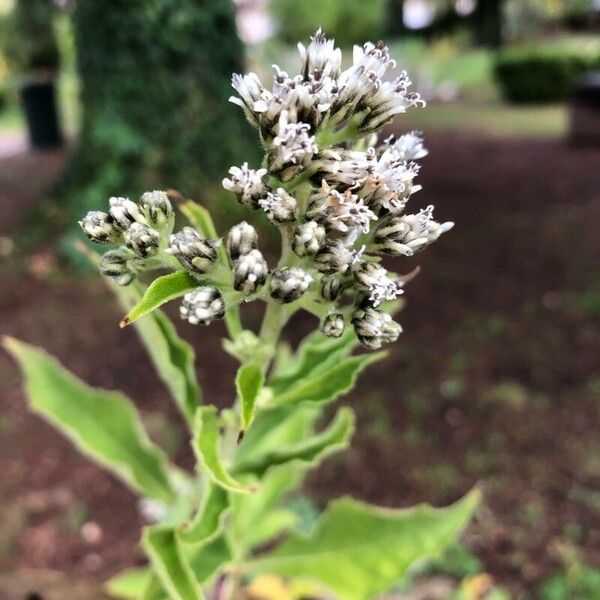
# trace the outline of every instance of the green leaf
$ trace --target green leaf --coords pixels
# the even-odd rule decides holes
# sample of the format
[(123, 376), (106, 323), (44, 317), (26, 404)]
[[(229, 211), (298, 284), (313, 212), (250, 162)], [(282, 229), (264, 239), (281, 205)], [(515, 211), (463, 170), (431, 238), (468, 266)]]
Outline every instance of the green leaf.
[(260, 476), (271, 467), (294, 461), (298, 461), (312, 467), (317, 464), (325, 457), (347, 447), (354, 430), (355, 419), (352, 410), (348, 408), (341, 408), (332, 423), (322, 432), (291, 445), (282, 445), (254, 458), (254, 460), (246, 462), (236, 462), (234, 473), (245, 472), (253, 472)]
[(303, 380), (307, 377), (326, 370), (340, 362), (345, 356), (349, 355), (358, 343), (358, 339), (350, 328), (339, 338), (330, 338), (318, 331), (306, 337), (298, 349), (295, 360), (289, 362), (287, 368), (271, 378), (268, 385), (277, 393), (283, 391), (298, 382)]
[(19, 363), (24, 374), (31, 408), (59, 428), (81, 451), (109, 469), (139, 493), (169, 503), (175, 494), (164, 454), (150, 442), (141, 424), (141, 420), (133, 404), (122, 393), (91, 388), (62, 367), (60, 363), (40, 349), (8, 337), (3, 339), (5, 347)]
[(162, 586), (159, 579), (155, 573), (151, 571), (151, 574), (144, 589), (143, 590), (140, 596), (140, 600), (168, 600), (167, 595)]
[(369, 600), (382, 594), (402, 578), (413, 563), (436, 556), (458, 535), (468, 522), (480, 499), (480, 494), (476, 489), (454, 505), (441, 509), (436, 509), (423, 505), (403, 510), (385, 509), (369, 505), (347, 498), (333, 502), (321, 517), (310, 536), (292, 535), (269, 555), (249, 562), (248, 569), (254, 573), (265, 573), (304, 580), (317, 581), (344, 600)]
[(295, 385), (280, 393), (273, 398), (273, 405), (295, 404), (305, 402), (319, 404), (326, 404), (352, 389), (359, 373), (368, 365), (384, 357), (386, 353), (380, 352), (349, 357), (324, 371), (319, 370), (316, 374), (312, 374), (300, 381)]
[(312, 433), (312, 425), (318, 417), (319, 410), (311, 406), (300, 408), (296, 406), (283, 406), (263, 410), (259, 412), (252, 426), (248, 431), (236, 450), (233, 463), (232, 470), (237, 470), (240, 465), (255, 462), (268, 453), (279, 448), (298, 443)]
[(199, 600), (204, 598), (203, 594), (186, 555), (183, 546), (174, 529), (157, 526), (145, 528), (142, 538), (142, 544), (148, 556), (159, 579), (172, 600)]
[(206, 239), (217, 239), (218, 235), (213, 221), (208, 210), (192, 200), (188, 200), (178, 205), (181, 211), (189, 221), (191, 225), (195, 227)]
[(224, 536), (220, 535), (210, 542), (205, 544), (190, 545), (186, 547), (189, 563), (197, 581), (201, 584), (205, 584), (209, 582), (218, 571), (232, 559), (232, 553)]
[[(161, 379), (170, 392), (178, 407), (188, 423), (192, 424), (196, 409), (201, 401), (201, 390), (196, 378), (195, 367), (195, 354), (192, 346), (178, 335), (176, 328), (168, 317), (161, 310), (155, 310), (144, 319), (136, 321), (135, 327)], [(134, 284), (126, 287), (111, 285), (112, 290), (125, 310), (129, 309), (139, 301), (142, 295), (141, 286)]]
[(253, 494), (232, 496), (233, 518), (232, 530), (235, 536), (236, 546), (246, 553), (251, 549), (270, 541), (284, 530), (292, 527), (297, 519), (296, 515), (281, 507), (289, 492), (300, 484), (303, 472), (298, 463), (275, 467), (266, 473), (257, 489)]
[(217, 535), (221, 528), (222, 519), (229, 507), (228, 495), (226, 490), (218, 485), (209, 484), (204, 494), (203, 501), (197, 513), (194, 518), (180, 533), (181, 539), (187, 543), (207, 543)]
[[(189, 221), (205, 238), (212, 239), (217, 239), (218, 235), (212, 219), (209, 212), (203, 207), (193, 201), (189, 200), (180, 205), (180, 209)], [(237, 305), (232, 305), (227, 308), (225, 316), (225, 321), (229, 334), (232, 339), (236, 337), (243, 329), (241, 321), (239, 309)], [(229, 265), (229, 260), (224, 246), (221, 244), (217, 249), (218, 258), (221, 264), (227, 268)]]
[(108, 581), (105, 585), (107, 591), (110, 595), (123, 600), (137, 600), (141, 597), (148, 585), (152, 576), (151, 570), (145, 566), (141, 568), (129, 569), (122, 572)]
[(193, 442), (193, 448), (199, 463), (205, 467), (215, 483), (223, 488), (240, 493), (247, 493), (253, 490), (234, 479), (227, 471), (221, 460), (219, 453), (220, 437), (220, 422), (215, 406), (205, 406), (198, 409), (196, 415), (195, 434)]
[[(129, 325), (141, 317), (149, 313), (168, 301), (179, 297), (203, 284), (202, 280), (193, 276), (188, 272), (184, 270), (180, 270), (169, 274), (158, 277), (147, 287), (141, 299), (120, 322), (121, 328)], [(209, 280), (205, 283), (209, 284)]]
[(253, 363), (241, 365), (237, 373), (235, 382), (238, 395), (241, 400), (242, 408), (241, 412), (242, 422), (242, 426), (245, 431), (248, 428), (254, 418), (255, 406), (256, 400), (264, 382), (264, 376), (261, 368)]

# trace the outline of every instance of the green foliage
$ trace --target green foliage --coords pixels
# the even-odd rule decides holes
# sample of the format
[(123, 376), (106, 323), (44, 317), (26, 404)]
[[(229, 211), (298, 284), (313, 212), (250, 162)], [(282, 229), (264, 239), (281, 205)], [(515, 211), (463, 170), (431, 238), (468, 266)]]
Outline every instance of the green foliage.
[(241, 416), (243, 430), (247, 429), (253, 420), (255, 412), (257, 398), (264, 382), (264, 376), (262, 370), (257, 364), (251, 363), (241, 366), (236, 376), (236, 389), (242, 405)]
[(16, 0), (14, 9), (4, 17), (0, 23), (0, 36), (3, 55), (7, 60), (11, 69), (18, 74), (25, 74), (35, 71), (57, 71), (60, 63), (59, 53), (54, 30), (54, 19), (56, 12), (56, 8), (53, 3), (45, 0)]
[(163, 586), (173, 600), (199, 600), (204, 597), (184, 551), (183, 546), (174, 529), (158, 526), (146, 528), (143, 535), (142, 544)]
[(221, 423), (215, 406), (207, 406), (198, 408), (195, 427), (196, 432), (193, 443), (193, 448), (200, 464), (207, 470), (215, 484), (232, 491), (240, 493), (249, 493), (251, 489), (237, 481), (228, 473), (220, 455), (220, 433)]
[[(197, 287), (201, 282), (187, 271), (181, 270), (158, 277), (148, 286), (139, 300), (129, 311), (120, 324), (122, 328), (136, 321), (141, 317), (153, 311), (165, 303), (182, 296)], [(206, 280), (206, 284), (210, 286), (210, 280)]]
[(457, 503), (443, 510), (422, 506), (404, 510), (384, 509), (364, 504), (351, 499), (344, 499), (333, 502), (319, 520), (309, 537), (293, 535), (267, 557), (251, 561), (248, 566), (251, 572), (277, 574), (287, 577), (319, 581), (344, 600), (368, 600), (385, 591), (405, 575), (409, 567), (417, 561), (439, 554), (451, 542), (467, 523), (479, 501), (479, 492), (473, 492)]
[(298, 39), (306, 39), (315, 32), (318, 27), (322, 27), (329, 37), (333, 37), (340, 46), (348, 46), (359, 43), (366, 39), (378, 40), (382, 37), (386, 0), (345, 0), (341, 2), (337, 0), (318, 0), (318, 10), (315, 0), (274, 0), (271, 4), (271, 10), (277, 25), (277, 34), (283, 41), (295, 45)]
[(527, 103), (560, 101), (566, 99), (575, 80), (584, 72), (600, 68), (600, 41), (584, 38), (580, 40), (565, 40), (549, 44), (530, 45), (505, 49), (498, 54), (494, 67), (495, 76), (506, 99), (512, 102)]
[(204, 494), (203, 501), (199, 508), (197, 513), (190, 523), (185, 525), (180, 535), (187, 543), (206, 543), (212, 540), (220, 531), (222, 517), (227, 513), (229, 506), (229, 501), (227, 493), (221, 486), (209, 484)]
[(318, 404), (329, 403), (350, 390), (354, 385), (359, 373), (368, 365), (384, 357), (386, 352), (366, 354), (351, 357), (324, 370), (319, 369), (297, 380), (290, 386), (275, 396), (274, 403), (281, 405), (308, 402)]
[(237, 461), (234, 472), (253, 472), (260, 476), (269, 468), (295, 461), (313, 466), (317, 464), (326, 456), (332, 453), (346, 448), (354, 430), (354, 414), (349, 408), (341, 408), (335, 418), (329, 426), (321, 432), (313, 436), (305, 438), (298, 442), (289, 444), (283, 447), (273, 448), (251, 461)]
[(167, 502), (173, 500), (175, 492), (164, 454), (149, 441), (142, 427), (140, 418), (131, 402), (120, 393), (90, 388), (67, 371), (54, 359), (41, 350), (11, 338), (5, 338), (4, 345), (18, 362), (24, 372), (31, 409), (61, 429), (81, 451), (106, 467), (140, 494)]
[[(161, 310), (155, 310), (143, 319), (135, 323), (136, 329), (149, 354), (159, 376), (170, 392), (177, 406), (188, 423), (192, 423), (196, 409), (201, 401), (201, 389), (197, 381), (195, 371), (195, 354), (191, 345), (179, 337), (173, 324)], [(140, 286), (132, 285), (127, 287), (112, 286), (114, 291), (125, 311), (135, 305), (140, 307), (142, 295)], [(146, 292), (144, 300), (150, 295)]]
[(102, 2), (77, 2), (72, 16), (81, 91), (82, 119), (78, 150), (63, 182), (53, 193), (62, 208), (77, 214), (100, 207), (110, 195), (136, 196), (149, 189), (177, 188), (195, 197), (205, 197), (208, 189), (215, 186), (231, 164), (258, 159), (258, 151), (241, 114), (228, 108), (230, 73), (241, 71), (243, 50), (236, 33), (233, 8), (229, 0), (219, 2), (154, 0), (109, 0)]
[(139, 600), (144, 590), (148, 585), (152, 576), (151, 570), (147, 568), (138, 568), (124, 571), (106, 583), (106, 589), (111, 596), (125, 600)]

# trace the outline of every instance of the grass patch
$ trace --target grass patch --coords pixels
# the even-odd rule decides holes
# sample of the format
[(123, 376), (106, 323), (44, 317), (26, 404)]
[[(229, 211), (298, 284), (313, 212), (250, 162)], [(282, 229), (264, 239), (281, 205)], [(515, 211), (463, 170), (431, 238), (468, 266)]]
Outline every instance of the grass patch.
[(444, 131), (453, 130), (481, 132), (499, 136), (516, 136), (549, 138), (565, 136), (568, 121), (566, 105), (524, 106), (513, 106), (501, 104), (475, 104), (453, 103), (451, 104), (431, 104), (424, 110), (412, 110), (397, 120), (397, 124), (404, 129), (417, 129), (425, 131), (438, 130)]

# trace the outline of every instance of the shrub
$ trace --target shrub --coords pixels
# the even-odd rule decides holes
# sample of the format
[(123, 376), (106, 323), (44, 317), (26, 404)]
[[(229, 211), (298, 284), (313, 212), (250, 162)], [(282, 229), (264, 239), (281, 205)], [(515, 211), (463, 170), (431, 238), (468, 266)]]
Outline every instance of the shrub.
[(304, 39), (319, 26), (329, 35), (335, 38), (342, 47), (351, 45), (366, 39), (381, 39), (386, 4), (385, 0), (345, 0), (341, 2), (337, 0), (274, 0), (271, 4), (271, 12), (277, 24), (278, 36), (282, 41), (295, 45), (298, 39)]
[(583, 40), (566, 40), (558, 43), (510, 48), (500, 52), (495, 60), (494, 73), (504, 97), (511, 102), (528, 103), (560, 101), (566, 99), (573, 84), (577, 77), (586, 71), (600, 68), (600, 43), (596, 40), (581, 39)]

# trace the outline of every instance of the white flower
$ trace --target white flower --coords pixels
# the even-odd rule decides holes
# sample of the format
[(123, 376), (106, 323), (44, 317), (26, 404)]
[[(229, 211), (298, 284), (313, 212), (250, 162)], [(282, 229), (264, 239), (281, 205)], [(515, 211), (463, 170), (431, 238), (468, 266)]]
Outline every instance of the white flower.
[(321, 28), (319, 28), (306, 48), (303, 44), (298, 43), (298, 50), (303, 61), (302, 74), (304, 79), (313, 78), (319, 80), (325, 77), (329, 77), (336, 78), (340, 73), (342, 55), (340, 49), (335, 47), (335, 40), (327, 40)]
[(348, 190), (343, 193), (331, 188), (324, 180), (321, 190), (312, 198), (307, 215), (308, 217), (325, 223), (329, 229), (345, 233), (352, 232), (355, 238), (358, 232), (368, 233), (371, 220), (377, 220), (375, 213), (366, 205), (364, 200)]
[(439, 223), (433, 219), (433, 206), (431, 205), (417, 213), (401, 216), (395, 216), (378, 226), (375, 232), (374, 241), (378, 249), (384, 252), (395, 256), (400, 255), (410, 256), (419, 251), (438, 239), (442, 234), (448, 231), (454, 226), (454, 222)]
[(364, 263), (354, 270), (354, 276), (357, 288), (361, 291), (368, 295), (368, 299), (371, 306), (375, 307), (379, 306), (381, 302), (394, 300), (400, 295), (404, 293), (401, 283), (396, 279), (390, 277), (386, 269), (374, 263)]
[(327, 316), (323, 321), (320, 328), (321, 330), (326, 336), (331, 337), (338, 338), (342, 336), (345, 328), (344, 318), (341, 313), (332, 313)]
[(217, 260), (216, 248), (220, 245), (220, 240), (208, 240), (203, 238), (201, 234), (191, 227), (184, 227), (182, 230), (170, 236), (170, 247), (165, 251), (174, 255), (185, 269), (202, 275), (210, 265)]
[(274, 192), (269, 192), (264, 199), (259, 200), (259, 204), (266, 214), (270, 221), (277, 224), (294, 221), (296, 217), (296, 209), (297, 203), (295, 198), (288, 193), (283, 188), (279, 188)]
[(258, 200), (266, 194), (268, 189), (262, 179), (268, 173), (267, 169), (263, 168), (255, 170), (248, 167), (248, 163), (244, 163), (241, 167), (232, 166), (229, 170), (230, 178), (224, 178), (222, 182), (223, 188), (236, 194), (238, 201), (249, 208), (254, 209), (258, 208)]
[(422, 135), (416, 131), (412, 131), (397, 138), (393, 135), (385, 140), (385, 144), (391, 149), (395, 156), (401, 160), (406, 161), (418, 160), (428, 155), (428, 151), (424, 146), (424, 141)]
[(160, 238), (159, 232), (147, 225), (135, 222), (131, 225), (124, 234), (125, 243), (138, 257), (143, 259), (156, 254), (159, 250)]
[(271, 162), (270, 166), (272, 171), (276, 172), (291, 166), (304, 166), (311, 160), (313, 155), (318, 151), (314, 136), (309, 136), (310, 126), (304, 123), (292, 123), (288, 122), (288, 111), (284, 110), (280, 116), (277, 131), (277, 135), (273, 140), (270, 148), (271, 156)]
[(255, 73), (249, 73), (243, 76), (235, 73), (232, 77), (232, 87), (236, 90), (240, 97), (230, 96), (229, 101), (243, 108), (248, 119), (253, 125), (260, 125), (260, 115), (266, 111), (272, 98), (272, 93), (266, 90)]

